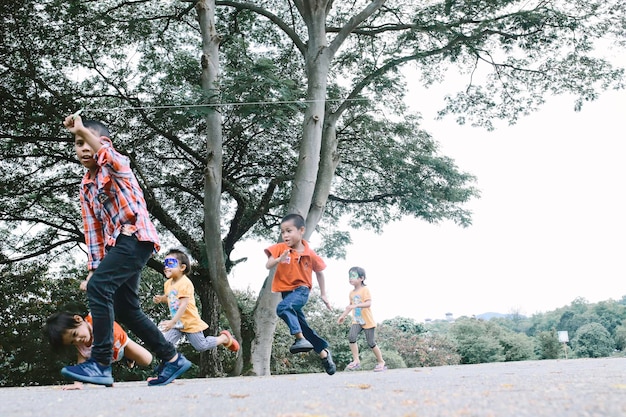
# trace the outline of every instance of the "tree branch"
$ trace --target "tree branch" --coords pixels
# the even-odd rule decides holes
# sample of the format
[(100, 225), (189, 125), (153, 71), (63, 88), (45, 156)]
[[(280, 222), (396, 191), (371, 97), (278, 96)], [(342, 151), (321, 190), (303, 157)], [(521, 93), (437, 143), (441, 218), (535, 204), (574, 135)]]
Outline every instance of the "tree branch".
[(67, 240), (58, 241), (39, 250), (25, 255), (10, 259), (2, 257), (0, 257), (0, 264), (9, 264), (22, 261), (40, 256), (41, 255), (48, 254), (53, 249), (60, 246), (70, 243), (80, 243), (73, 239), (65, 239)]
[(344, 25), (330, 44), (328, 48), (332, 57), (337, 51), (350, 34), (352, 34), (358, 25), (368, 18), (376, 11), (382, 7), (386, 0), (373, 0), (364, 9), (354, 16)]
[(216, 0), (215, 2), (216, 6), (226, 6), (234, 8), (238, 10), (249, 10), (267, 18), (269, 20), (274, 23), (289, 37), (300, 52), (304, 56), (306, 52), (306, 45), (300, 38), (296, 32), (285, 22), (279, 17), (263, 8), (250, 3), (246, 3), (224, 0)]

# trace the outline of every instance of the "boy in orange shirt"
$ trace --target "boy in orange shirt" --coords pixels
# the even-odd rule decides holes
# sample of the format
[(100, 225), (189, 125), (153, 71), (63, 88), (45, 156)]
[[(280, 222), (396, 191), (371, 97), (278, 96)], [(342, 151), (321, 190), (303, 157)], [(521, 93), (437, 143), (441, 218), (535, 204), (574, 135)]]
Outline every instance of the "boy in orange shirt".
[[(90, 314), (84, 317), (66, 312), (57, 312), (48, 318), (44, 327), (44, 331), (54, 351), (59, 351), (66, 346), (73, 345), (77, 351), (77, 363), (82, 363), (91, 358), (91, 349), (93, 342), (93, 321)], [(142, 346), (131, 340), (118, 323), (114, 321), (113, 334), (113, 354), (112, 361), (117, 362), (125, 358), (130, 368), (136, 364), (142, 366), (149, 366), (152, 361), (152, 354)], [(73, 385), (64, 386), (63, 390), (82, 389), (82, 383), (76, 380)]]
[(336, 366), (333, 362), (328, 343), (309, 327), (302, 310), (307, 302), (312, 286), (312, 272), (315, 272), (321, 293), (321, 297), (327, 307), (331, 309), (325, 290), (325, 280), (323, 270), (327, 267), (324, 262), (309, 246), (303, 238), (305, 230), (305, 222), (303, 217), (297, 214), (289, 214), (281, 220), (281, 234), (283, 241), (264, 250), (268, 258), (266, 269), (276, 268), (272, 286), (272, 292), (281, 292), (282, 300), (277, 307), (276, 313), (289, 327), (291, 334), (295, 336), (296, 341), (290, 348), (291, 353), (305, 352), (313, 350), (319, 354), (326, 373), (332, 376), (336, 371)]

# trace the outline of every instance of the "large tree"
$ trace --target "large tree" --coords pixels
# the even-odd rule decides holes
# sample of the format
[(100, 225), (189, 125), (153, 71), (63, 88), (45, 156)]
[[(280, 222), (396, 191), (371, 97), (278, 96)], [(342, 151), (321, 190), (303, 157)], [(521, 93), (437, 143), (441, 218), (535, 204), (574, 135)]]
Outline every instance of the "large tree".
[[(536, 2), (506, 1), (434, 2), (424, 6), (407, 2), (378, 0), (337, 3), (330, 0), (292, 0), (295, 9), (280, 7), (280, 3), (269, 1), (251, 3), (218, 0), (218, 4), (256, 13), (266, 18), (301, 55), (306, 77), (307, 99), (298, 164), (287, 211), (303, 214), (307, 219), (307, 238), (312, 233), (322, 216), (337, 180), (335, 174), (341, 159), (337, 130), (339, 122), (348, 119), (345, 114), (361, 98), (388, 98), (387, 93), (398, 86), (396, 74), (403, 64), (414, 63), (426, 85), (441, 79), (447, 67), (457, 65), (470, 74), (466, 90), (449, 99), (441, 114), (459, 113), (458, 121), (462, 123), (468, 118), (478, 125), (493, 129), (493, 119), (500, 118), (514, 122), (519, 116), (537, 109), (547, 92), (574, 94), (579, 108), (584, 101), (595, 99), (598, 89), (622, 86), (622, 70), (613, 70), (606, 61), (593, 55), (594, 42), (608, 34), (615, 34), (623, 40), (623, 28), (615, 30), (611, 23), (624, 16), (622, 4), (602, 1), (582, 2)], [(275, 322), (267, 319), (277, 300), (269, 291), (270, 276), (260, 293), (256, 333), (260, 340), (253, 345), (256, 353), (253, 363), (258, 373), (267, 373), (271, 344), (266, 336), (273, 333)], [(433, 181), (433, 194), (444, 192), (449, 202), (457, 203), (467, 198), (452, 191), (451, 184)], [(422, 217), (434, 221), (451, 217), (463, 224), (463, 215), (424, 210)], [(366, 191), (355, 200), (363, 202), (375, 197), (379, 203), (394, 196)], [(334, 90), (342, 91), (339, 102), (326, 102)], [(409, 212), (416, 214), (420, 207), (416, 203)], [(333, 214), (345, 213), (349, 203)], [(330, 84), (331, 71), (336, 83)]]

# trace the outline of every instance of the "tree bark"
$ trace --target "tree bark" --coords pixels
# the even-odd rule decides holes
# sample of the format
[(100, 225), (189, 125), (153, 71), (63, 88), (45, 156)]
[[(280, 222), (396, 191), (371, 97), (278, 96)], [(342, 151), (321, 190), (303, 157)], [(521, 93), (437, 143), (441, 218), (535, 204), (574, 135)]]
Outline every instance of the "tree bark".
[(329, 196), (335, 171), (340, 161), (339, 155), (337, 151), (338, 143), (336, 132), (337, 115), (333, 114), (326, 117), (325, 126), (323, 132), (319, 168), (314, 193), (306, 221), (306, 227), (305, 238), (309, 239), (315, 228), (322, 216)]
[(254, 329), (254, 336), (251, 346), (251, 357), (252, 373), (257, 376), (271, 375), (271, 355), (275, 330), (278, 318), (276, 314), (276, 307), (280, 299), (280, 295), (276, 293), (271, 293), (271, 285), (274, 273), (273, 269), (264, 282), (257, 301), (253, 315)]
[[(209, 281), (205, 280), (200, 280), (199, 285), (196, 286), (202, 307), (202, 319), (209, 325), (208, 329), (212, 336), (219, 325), (219, 310), (220, 304), (216, 293)], [(216, 349), (211, 349), (200, 354), (199, 374), (203, 377), (214, 377), (222, 375), (223, 371), (223, 365), (219, 360), (219, 356)], [(205, 277), (209, 274), (205, 269), (198, 274)]]
[[(206, 246), (207, 265), (210, 281), (236, 338), (241, 341), (241, 317), (236, 298), (228, 282), (225, 264), (225, 257), (222, 244), (220, 220), (222, 170), (222, 117), (215, 107), (210, 106), (206, 117), (207, 129), (207, 158), (204, 173), (204, 185), (205, 189), (204, 200), (204, 239)], [(219, 46), (221, 39), (216, 30), (215, 23), (215, 0), (201, 0), (196, 3), (196, 8), (202, 36), (202, 87), (206, 91), (211, 103), (217, 103), (219, 98)], [(239, 354), (231, 374), (240, 375), (243, 368), (243, 356)]]

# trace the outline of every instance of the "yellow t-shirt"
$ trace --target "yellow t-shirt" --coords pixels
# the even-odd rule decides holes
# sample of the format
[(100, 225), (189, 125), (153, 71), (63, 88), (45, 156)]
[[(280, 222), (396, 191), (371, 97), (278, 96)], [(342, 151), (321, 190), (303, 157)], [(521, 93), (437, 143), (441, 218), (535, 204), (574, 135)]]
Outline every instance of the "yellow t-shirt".
[(183, 326), (180, 330), (186, 333), (193, 333), (200, 332), (208, 328), (208, 324), (201, 319), (195, 301), (195, 295), (193, 283), (185, 274), (176, 282), (171, 278), (164, 283), (164, 294), (166, 295), (171, 316), (173, 319), (180, 306), (180, 298), (188, 298), (189, 300), (187, 307), (181, 318)]
[[(367, 329), (377, 327), (370, 307), (367, 308), (356, 308), (351, 311), (352, 317), (352, 324), (360, 324), (362, 328)], [(353, 305), (359, 304), (371, 300), (370, 290), (366, 287), (362, 287), (357, 290), (350, 291), (350, 304)]]

